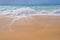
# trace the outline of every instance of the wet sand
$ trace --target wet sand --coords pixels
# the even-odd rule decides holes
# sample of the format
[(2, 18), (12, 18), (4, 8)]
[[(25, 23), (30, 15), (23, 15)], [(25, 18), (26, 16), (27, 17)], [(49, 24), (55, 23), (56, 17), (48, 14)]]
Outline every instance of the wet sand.
[(13, 18), (9, 18), (5, 16), (0, 16), (0, 40), (60, 40), (60, 16), (34, 16), (31, 18), (25, 18), (19, 19), (19, 20), (14, 22), (14, 23), (11, 24), (13, 25), (8, 25), (11, 23), (12, 19)]

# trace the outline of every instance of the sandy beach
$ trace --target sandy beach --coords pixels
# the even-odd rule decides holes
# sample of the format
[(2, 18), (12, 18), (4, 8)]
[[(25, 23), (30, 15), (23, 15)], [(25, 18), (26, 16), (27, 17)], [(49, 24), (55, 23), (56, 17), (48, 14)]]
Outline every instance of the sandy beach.
[[(60, 16), (43, 16), (39, 15), (41, 16), (34, 16), (30, 18), (31, 17), (26, 18), (22, 18), (14, 22), (11, 21), (14, 19), (4, 16), (0, 16), (0, 40), (60, 40)], [(9, 24), (12, 23), (11, 25)]]

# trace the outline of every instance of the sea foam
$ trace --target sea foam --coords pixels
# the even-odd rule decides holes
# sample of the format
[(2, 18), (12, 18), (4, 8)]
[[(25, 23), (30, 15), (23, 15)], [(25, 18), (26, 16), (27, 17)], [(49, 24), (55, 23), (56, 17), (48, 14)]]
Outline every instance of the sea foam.
[[(48, 9), (47, 7), (44, 9), (44, 7), (43, 7), (43, 10), (40, 9), (39, 10), (35, 10), (35, 7), (32, 8), (31, 7), (0, 6), (0, 15), (53, 15), (53, 16), (60, 16), (60, 9), (57, 8), (54, 9), (53, 7), (52, 9)], [(38, 9), (39, 7), (36, 7), (36, 9)], [(46, 8), (49, 10), (46, 10)]]

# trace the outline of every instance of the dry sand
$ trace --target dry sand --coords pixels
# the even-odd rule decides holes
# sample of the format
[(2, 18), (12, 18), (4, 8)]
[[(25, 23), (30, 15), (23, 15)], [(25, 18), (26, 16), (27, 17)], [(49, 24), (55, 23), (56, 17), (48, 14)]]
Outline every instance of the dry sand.
[[(23, 18), (15, 22), (13, 24), (9, 26), (9, 23), (11, 23), (12, 19), (11, 18), (7, 18), (6, 16), (0, 16), (0, 40), (60, 40), (60, 16), (33, 16), (32, 18)], [(11, 27), (9, 28), (9, 27)], [(11, 30), (10, 29), (11, 28)]]

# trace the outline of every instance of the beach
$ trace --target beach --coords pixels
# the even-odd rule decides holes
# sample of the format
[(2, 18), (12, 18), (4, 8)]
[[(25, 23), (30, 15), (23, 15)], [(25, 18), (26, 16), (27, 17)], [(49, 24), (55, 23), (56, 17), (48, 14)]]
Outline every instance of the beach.
[[(60, 16), (48, 16), (44, 15), (46, 16), (40, 15), (36, 16), (35, 16), (24, 18), (22, 18), (14, 22), (12, 22), (12, 18), (11, 18), (4, 16), (0, 16), (0, 40), (60, 40)], [(12, 23), (11, 25), (9, 24)]]

